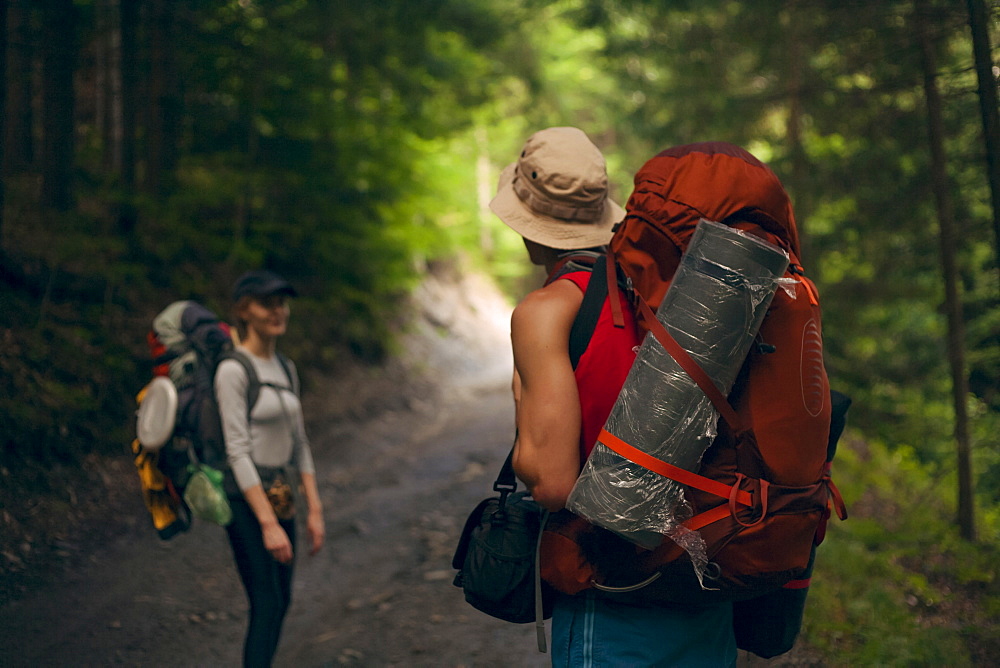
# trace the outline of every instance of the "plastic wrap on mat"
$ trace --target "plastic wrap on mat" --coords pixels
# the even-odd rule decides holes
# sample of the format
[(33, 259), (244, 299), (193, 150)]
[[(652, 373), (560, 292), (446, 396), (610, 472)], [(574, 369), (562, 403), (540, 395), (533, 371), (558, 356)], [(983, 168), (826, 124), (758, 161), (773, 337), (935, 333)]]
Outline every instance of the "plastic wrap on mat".
[[(657, 313), (658, 320), (709, 376), (724, 395), (729, 394), (789, 261), (785, 252), (759, 238), (718, 223), (701, 220)], [(605, 426), (606, 431), (652, 456), (689, 471), (697, 471), (702, 456), (717, 434), (718, 413), (707, 396), (652, 336), (646, 336)], [(666, 534), (687, 550), (700, 575), (706, 562), (704, 544), (699, 534), (680, 525), (693, 514), (684, 497), (683, 486), (626, 459), (598, 441), (566, 504), (573, 512), (644, 547), (654, 549)]]

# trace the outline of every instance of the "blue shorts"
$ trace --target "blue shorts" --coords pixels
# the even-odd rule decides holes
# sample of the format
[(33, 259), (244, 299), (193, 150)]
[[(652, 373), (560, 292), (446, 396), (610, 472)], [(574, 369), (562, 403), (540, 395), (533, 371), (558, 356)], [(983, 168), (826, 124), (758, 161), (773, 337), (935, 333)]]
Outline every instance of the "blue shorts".
[(577, 596), (558, 596), (552, 618), (552, 666), (577, 668), (666, 667), (729, 668), (736, 665), (737, 653), (732, 620), (732, 605), (728, 603), (704, 607), (672, 606), (637, 606), (614, 602), (591, 591)]

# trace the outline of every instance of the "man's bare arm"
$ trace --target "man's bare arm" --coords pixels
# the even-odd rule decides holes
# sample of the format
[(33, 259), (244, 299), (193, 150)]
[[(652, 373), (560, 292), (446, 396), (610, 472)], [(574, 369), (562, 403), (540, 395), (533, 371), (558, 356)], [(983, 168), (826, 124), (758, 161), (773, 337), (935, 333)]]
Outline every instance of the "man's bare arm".
[(525, 482), (537, 502), (552, 511), (562, 509), (580, 471), (579, 439), (581, 420), (578, 392), (568, 352), (569, 333), (582, 300), (582, 293), (576, 285), (568, 281), (558, 281), (527, 296), (513, 312), (511, 330), (515, 369), (514, 387), (518, 433), (513, 462), (518, 477)]

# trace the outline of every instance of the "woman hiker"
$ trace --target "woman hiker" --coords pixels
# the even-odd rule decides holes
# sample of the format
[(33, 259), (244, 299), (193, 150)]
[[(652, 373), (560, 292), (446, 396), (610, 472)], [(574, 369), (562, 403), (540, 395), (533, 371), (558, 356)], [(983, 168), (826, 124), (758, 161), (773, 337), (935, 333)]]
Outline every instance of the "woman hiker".
[(233, 519), (227, 530), (237, 567), (250, 604), (249, 622), (244, 647), (244, 666), (270, 666), (280, 638), (283, 620), (290, 604), (295, 550), (295, 513), (289, 465), (297, 467), (306, 504), (306, 526), (310, 555), (316, 554), (323, 544), (325, 530), (314, 465), (297, 390), (299, 386), (295, 365), (276, 351), (277, 339), (286, 332), (289, 315), (288, 299), (297, 293), (287, 281), (272, 272), (260, 270), (246, 273), (235, 283), (233, 295), (234, 312), (241, 343), (235, 351), (248, 359), (261, 385), (258, 398), (248, 413), (249, 374), (243, 364), (234, 359), (223, 359), (215, 374), (215, 387), (230, 472), (227, 476)]

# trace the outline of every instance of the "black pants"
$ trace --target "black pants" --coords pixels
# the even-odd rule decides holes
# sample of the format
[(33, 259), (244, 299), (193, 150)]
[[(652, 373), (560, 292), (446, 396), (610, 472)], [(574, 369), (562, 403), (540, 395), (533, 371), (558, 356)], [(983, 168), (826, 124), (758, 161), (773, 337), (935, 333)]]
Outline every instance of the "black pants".
[[(226, 527), (240, 576), (248, 597), (250, 607), (249, 622), (244, 648), (244, 667), (269, 667), (277, 647), (284, 618), (290, 604), (294, 560), (288, 564), (280, 564), (265, 548), (259, 522), (246, 500), (229, 498), (233, 513), (233, 521)], [(294, 548), (295, 542), (295, 520), (280, 520), (281, 524)]]

